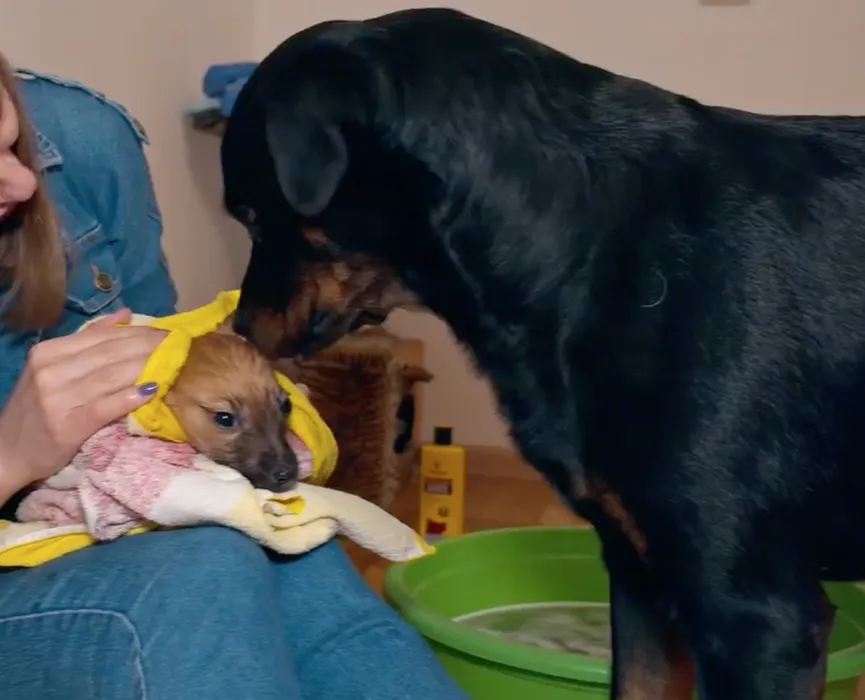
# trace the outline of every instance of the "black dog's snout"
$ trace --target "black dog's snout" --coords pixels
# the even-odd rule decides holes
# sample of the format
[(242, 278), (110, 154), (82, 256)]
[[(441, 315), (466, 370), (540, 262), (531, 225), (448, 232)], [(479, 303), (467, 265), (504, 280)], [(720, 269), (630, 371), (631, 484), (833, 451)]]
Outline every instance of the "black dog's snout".
[(332, 310), (319, 308), (311, 310), (309, 320), (309, 333), (313, 336), (319, 336), (326, 335), (335, 321), (336, 315)]

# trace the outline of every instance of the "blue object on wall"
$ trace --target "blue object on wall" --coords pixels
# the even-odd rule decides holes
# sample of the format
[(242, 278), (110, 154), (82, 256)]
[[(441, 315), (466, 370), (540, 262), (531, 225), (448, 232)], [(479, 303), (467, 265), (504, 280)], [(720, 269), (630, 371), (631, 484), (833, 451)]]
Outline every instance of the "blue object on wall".
[(229, 117), (239, 93), (248, 78), (259, 64), (255, 62), (241, 62), (226, 64), (217, 64), (208, 68), (203, 79), (203, 91), (206, 96), (219, 101), (219, 110), (223, 117)]

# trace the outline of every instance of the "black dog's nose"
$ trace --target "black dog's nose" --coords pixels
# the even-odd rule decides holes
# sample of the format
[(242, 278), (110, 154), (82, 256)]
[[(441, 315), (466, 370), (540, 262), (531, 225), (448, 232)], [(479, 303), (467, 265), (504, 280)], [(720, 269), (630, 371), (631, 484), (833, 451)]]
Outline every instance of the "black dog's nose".
[(238, 308), (235, 313), (233, 323), (233, 331), (242, 337), (247, 338), (251, 330), (251, 321), (249, 313), (242, 309)]
[(311, 311), (309, 321), (309, 333), (313, 336), (321, 336), (326, 335), (335, 321), (336, 313), (329, 309), (318, 308)]

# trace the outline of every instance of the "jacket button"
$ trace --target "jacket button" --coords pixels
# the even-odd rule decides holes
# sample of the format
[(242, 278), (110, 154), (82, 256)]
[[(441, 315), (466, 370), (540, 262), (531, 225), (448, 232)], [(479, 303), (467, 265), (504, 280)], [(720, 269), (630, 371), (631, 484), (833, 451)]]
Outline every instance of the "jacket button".
[(93, 267), (94, 283), (98, 291), (107, 292), (113, 288), (113, 281), (111, 277), (108, 273), (99, 270), (95, 266)]

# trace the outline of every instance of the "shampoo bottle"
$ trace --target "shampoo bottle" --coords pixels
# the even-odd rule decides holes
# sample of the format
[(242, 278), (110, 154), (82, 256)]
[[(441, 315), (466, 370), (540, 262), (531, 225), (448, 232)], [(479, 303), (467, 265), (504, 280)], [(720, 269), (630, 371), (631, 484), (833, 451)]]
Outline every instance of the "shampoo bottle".
[(465, 451), (463, 447), (453, 444), (451, 427), (434, 427), (434, 443), (421, 445), (420, 462), (420, 523), (419, 532), (427, 542), (432, 543), (441, 538), (462, 534), (464, 524), (465, 472)]

